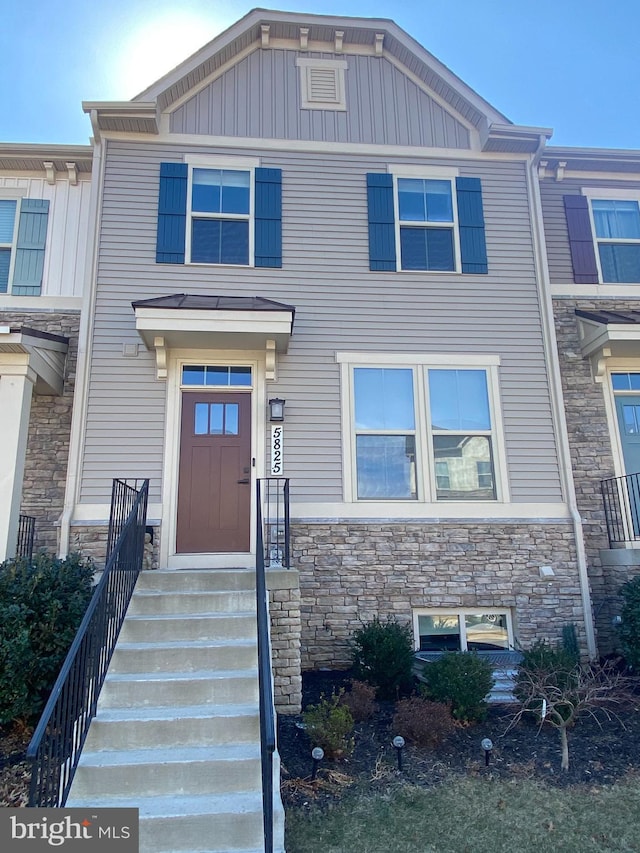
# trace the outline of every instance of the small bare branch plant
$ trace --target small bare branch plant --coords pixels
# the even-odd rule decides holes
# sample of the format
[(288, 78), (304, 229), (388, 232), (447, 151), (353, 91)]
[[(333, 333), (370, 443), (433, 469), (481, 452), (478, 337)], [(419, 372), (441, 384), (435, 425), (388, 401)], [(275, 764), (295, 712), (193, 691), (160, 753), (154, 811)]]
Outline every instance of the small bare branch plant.
[(557, 729), (560, 735), (562, 756), (561, 767), (564, 772), (569, 770), (568, 730), (580, 717), (592, 716), (601, 727), (603, 720), (617, 719), (620, 724), (624, 725), (617, 712), (631, 700), (628, 688), (628, 679), (616, 669), (611, 662), (602, 664), (576, 665), (570, 668), (561, 665), (545, 668), (521, 667), (517, 679), (515, 692), (521, 706), (511, 719), (510, 729), (526, 715), (533, 713), (539, 719), (540, 727), (546, 723)]

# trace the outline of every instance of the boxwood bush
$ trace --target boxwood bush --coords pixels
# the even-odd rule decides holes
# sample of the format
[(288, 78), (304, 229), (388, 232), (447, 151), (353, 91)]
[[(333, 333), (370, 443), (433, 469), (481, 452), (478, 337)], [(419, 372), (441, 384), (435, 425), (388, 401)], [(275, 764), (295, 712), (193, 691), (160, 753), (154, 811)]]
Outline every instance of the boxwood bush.
[(30, 719), (40, 712), (54, 683), (92, 595), (93, 564), (77, 555), (71, 555), (63, 560), (40, 554), (32, 563), (19, 559), (6, 561), (0, 565), (0, 724), (19, 718)]
[(490, 692), (494, 684), (492, 665), (486, 660), (473, 652), (445, 652), (442, 658), (426, 664), (423, 669), (424, 691), (429, 698), (437, 702), (450, 703), (453, 716), (458, 720), (467, 722), (483, 720), (486, 716), (487, 706), (485, 698)]
[(384, 623), (377, 617), (355, 631), (352, 636), (353, 667), (356, 678), (367, 682), (375, 687), (378, 698), (394, 700), (411, 689), (413, 680), (412, 671), (414, 661), (413, 640), (411, 627), (389, 617)]

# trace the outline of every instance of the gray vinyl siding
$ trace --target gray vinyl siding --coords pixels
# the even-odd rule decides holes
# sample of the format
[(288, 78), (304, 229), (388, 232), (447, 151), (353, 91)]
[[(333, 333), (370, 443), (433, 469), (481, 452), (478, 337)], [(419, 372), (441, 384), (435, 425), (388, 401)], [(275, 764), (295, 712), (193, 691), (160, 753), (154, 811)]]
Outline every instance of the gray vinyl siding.
[[(258, 49), (237, 63), (211, 84), (188, 100), (171, 115), (171, 131), (175, 133), (202, 134), (241, 137), (407, 145), (429, 147), (470, 148), (469, 130), (449, 112), (386, 59), (370, 56), (299, 53), (289, 50)], [(295, 64), (296, 56), (345, 59), (349, 65), (345, 72), (347, 111), (301, 109), (299, 69)]]
[(482, 178), (489, 264), (489, 275), (369, 272), (365, 173), (386, 170), (388, 158), (261, 152), (248, 149), (238, 153), (261, 156), (261, 165), (283, 169), (283, 269), (263, 269), (155, 264), (159, 163), (183, 160), (184, 147), (108, 142), (99, 259), (97, 300), (82, 485), (82, 502), (106, 502), (109, 481), (112, 476), (151, 477), (152, 500), (159, 500), (163, 463), (165, 382), (156, 380), (154, 357), (141, 346), (138, 358), (123, 358), (121, 344), (138, 342), (131, 301), (182, 292), (228, 295), (258, 295), (296, 305), (296, 318), (288, 354), (279, 358), (278, 382), (269, 384), (268, 395), (281, 395), (287, 402), (285, 462), (295, 501), (340, 501), (343, 497), (339, 366), (334, 358), (337, 351), (498, 354), (501, 358), (500, 383), (511, 497), (516, 502), (561, 500), (530, 232), (524, 163), (460, 161), (460, 174)]
[[(640, 193), (640, 182), (624, 181), (615, 181), (615, 183), (607, 183), (605, 175), (601, 180), (572, 178), (559, 181), (548, 179), (541, 181), (541, 197), (551, 284), (572, 284), (574, 280), (563, 199), (564, 195), (581, 195), (583, 187), (611, 187), (611, 198), (616, 198), (616, 189), (637, 189)], [(576, 285), (578, 290), (581, 285)]]

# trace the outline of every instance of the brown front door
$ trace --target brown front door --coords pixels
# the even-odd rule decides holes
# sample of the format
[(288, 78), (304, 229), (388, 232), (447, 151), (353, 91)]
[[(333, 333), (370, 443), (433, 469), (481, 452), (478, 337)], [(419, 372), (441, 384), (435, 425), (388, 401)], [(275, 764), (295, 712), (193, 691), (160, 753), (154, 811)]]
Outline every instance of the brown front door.
[(176, 546), (177, 553), (246, 552), (250, 550), (251, 469), (251, 398), (249, 393), (212, 393), (182, 392), (182, 404)]

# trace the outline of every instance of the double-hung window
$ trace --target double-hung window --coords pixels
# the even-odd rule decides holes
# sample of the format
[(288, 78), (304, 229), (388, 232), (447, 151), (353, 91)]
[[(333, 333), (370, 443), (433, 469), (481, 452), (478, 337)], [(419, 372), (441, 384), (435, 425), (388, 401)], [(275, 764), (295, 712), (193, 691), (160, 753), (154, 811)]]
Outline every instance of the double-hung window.
[(160, 163), (160, 174), (156, 254), (156, 262), (166, 264), (195, 264), (268, 267), (282, 267), (282, 173), (280, 169), (259, 167), (259, 159), (249, 157), (219, 157), (211, 155), (188, 154), (180, 163)]
[(13, 251), (15, 234), (16, 222), (17, 200), (13, 199), (0, 199), (0, 292), (6, 293), (8, 289)]
[(250, 224), (252, 208), (252, 176), (250, 170), (216, 169), (194, 167), (191, 172), (190, 223), (190, 259), (192, 263), (248, 265), (253, 254)]
[(457, 266), (456, 258), (455, 223), (452, 180), (427, 179), (398, 177), (396, 185), (398, 212), (398, 227), (401, 263), (401, 269), (410, 270), (454, 271)]
[(453, 272), (469, 274), (487, 274), (488, 270), (481, 182), (479, 178), (458, 176), (456, 168), (394, 164), (389, 166), (387, 173), (367, 173), (367, 195), (370, 269), (377, 271), (400, 271)]
[(591, 198), (591, 208), (603, 283), (610, 283), (640, 282), (640, 206), (638, 199), (601, 199)]
[(49, 201), (45, 199), (19, 198), (0, 197), (0, 293), (10, 293), (16, 296), (39, 296), (42, 290), (49, 207)]
[(500, 423), (497, 384), (497, 358), (488, 357), (488, 367), (478, 368), (471, 358), (462, 358), (459, 366), (450, 366), (457, 359), (443, 356), (405, 357), (372, 356), (362, 353), (341, 353), (337, 359), (343, 363), (343, 378), (350, 386), (349, 431), (345, 435), (347, 460), (351, 459), (351, 472), (347, 471), (346, 495), (355, 500), (418, 501), (493, 501), (505, 499), (502, 437), (498, 428)]

